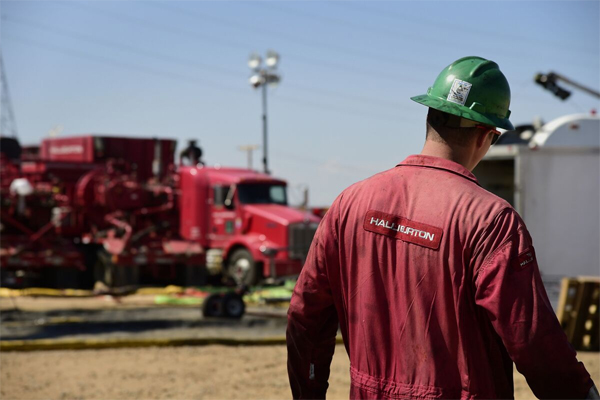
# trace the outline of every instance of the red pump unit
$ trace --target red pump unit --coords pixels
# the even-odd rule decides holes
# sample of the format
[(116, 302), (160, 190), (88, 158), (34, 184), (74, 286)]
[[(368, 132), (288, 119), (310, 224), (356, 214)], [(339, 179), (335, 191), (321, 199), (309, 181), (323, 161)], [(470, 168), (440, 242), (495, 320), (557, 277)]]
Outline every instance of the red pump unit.
[(176, 166), (174, 155), (176, 142), (168, 139), (128, 138), (89, 135), (76, 137), (43, 139), (37, 155), (35, 146), (20, 155), (20, 148), (14, 139), (2, 138), (1, 173), (2, 180), (0, 261), (2, 270), (2, 285), (15, 286), (32, 284), (40, 278), (45, 285), (64, 287), (88, 287), (98, 280), (109, 286), (136, 285), (142, 283), (176, 283), (184, 285), (204, 284), (211, 276), (225, 276), (239, 284), (252, 285), (263, 279), (298, 274), (319, 221), (316, 216), (287, 206), (286, 182), (250, 170), (196, 166)]

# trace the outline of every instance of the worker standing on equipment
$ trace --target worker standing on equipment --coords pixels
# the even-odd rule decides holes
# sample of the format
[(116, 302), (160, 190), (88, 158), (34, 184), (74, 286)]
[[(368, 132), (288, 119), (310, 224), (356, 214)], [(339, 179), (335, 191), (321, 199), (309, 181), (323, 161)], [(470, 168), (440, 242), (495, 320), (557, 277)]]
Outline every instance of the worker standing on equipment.
[(496, 63), (479, 57), (464, 57), (446, 67), (426, 94), (411, 99), (428, 107), (426, 143), (420, 155), (410, 156), (396, 167), (351, 186), (338, 197), (319, 226), (293, 295), (287, 319), (288, 369), (293, 398), (325, 398), (338, 323), (350, 359), (351, 399), (434, 399), (513, 398), (513, 361), (537, 397), (570, 399), (598, 395), (591, 378), (568, 342), (552, 309), (541, 280), (532, 240), (523, 221), (509, 203), (481, 188), (471, 172), (501, 134), (495, 128), (514, 129), (509, 119), (510, 87)]
[(202, 152), (201, 148), (196, 145), (196, 140), (189, 140), (187, 148), (181, 151), (180, 156), (180, 165), (196, 166), (199, 164), (204, 165), (204, 162), (201, 160), (202, 156)]

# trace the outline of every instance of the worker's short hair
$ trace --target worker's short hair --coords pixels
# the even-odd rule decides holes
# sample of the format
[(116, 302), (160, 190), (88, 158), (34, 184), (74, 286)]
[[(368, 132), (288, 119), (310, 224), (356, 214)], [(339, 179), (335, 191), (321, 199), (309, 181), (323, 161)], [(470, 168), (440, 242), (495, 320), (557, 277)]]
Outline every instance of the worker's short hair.
[(427, 118), (427, 128), (426, 139), (437, 142), (461, 146), (466, 146), (476, 137), (474, 128), (470, 127), (466, 128), (461, 126), (461, 122), (462, 118), (458, 116), (440, 111), (429, 107)]

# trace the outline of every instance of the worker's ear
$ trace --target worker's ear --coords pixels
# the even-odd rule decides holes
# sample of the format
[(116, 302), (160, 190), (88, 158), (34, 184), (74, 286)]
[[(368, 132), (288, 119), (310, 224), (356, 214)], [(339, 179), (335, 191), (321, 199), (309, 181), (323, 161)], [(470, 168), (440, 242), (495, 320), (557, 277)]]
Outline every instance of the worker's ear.
[(477, 148), (480, 148), (487, 144), (488, 139), (487, 139), (490, 132), (490, 130), (481, 128), (478, 127), (476, 133), (476, 140)]

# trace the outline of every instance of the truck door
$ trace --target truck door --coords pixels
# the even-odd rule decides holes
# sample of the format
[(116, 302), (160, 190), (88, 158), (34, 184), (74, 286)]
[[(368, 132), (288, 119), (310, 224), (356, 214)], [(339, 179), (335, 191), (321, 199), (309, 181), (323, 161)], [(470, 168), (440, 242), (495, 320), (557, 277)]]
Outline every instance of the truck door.
[(222, 185), (215, 185), (212, 187), (213, 197), (213, 208), (211, 218), (211, 235), (215, 246), (219, 246), (219, 242), (229, 240), (236, 232), (235, 219), (236, 221), (236, 210), (226, 207), (225, 204), (226, 199), (233, 196), (234, 186)]

